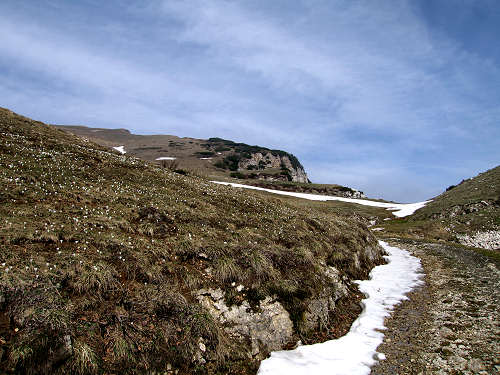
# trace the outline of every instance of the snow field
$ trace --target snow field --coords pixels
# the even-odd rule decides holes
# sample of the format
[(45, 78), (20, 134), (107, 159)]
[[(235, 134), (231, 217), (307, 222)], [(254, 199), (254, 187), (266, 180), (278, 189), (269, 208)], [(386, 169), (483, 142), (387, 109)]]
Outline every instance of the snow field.
[(159, 157), (154, 160), (160, 161), (163, 160), (176, 160), (176, 157)]
[(124, 146), (117, 146), (112, 148), (114, 149), (122, 154), (124, 154), (127, 152), (124, 150)]
[(287, 375), (366, 375), (370, 374), (371, 367), (379, 360), (385, 359), (385, 355), (376, 351), (377, 347), (382, 343), (384, 335), (381, 331), (385, 329), (384, 321), (396, 305), (407, 298), (406, 294), (421, 284), (422, 271), (419, 259), (410, 255), (406, 250), (389, 246), (386, 242), (378, 241), (387, 253), (385, 258), (389, 263), (375, 267), (371, 272), (369, 280), (356, 281), (360, 290), (368, 298), (362, 299), (363, 311), (355, 321), (346, 335), (338, 339), (312, 345), (300, 346), (294, 350), (273, 352), (270, 357), (262, 362), (258, 374)]
[(380, 202), (363, 199), (346, 198), (340, 197), (303, 193), (289, 192), (263, 188), (252, 186), (226, 182), (212, 181), (211, 182), (224, 185), (229, 185), (235, 187), (257, 190), (264, 191), (276, 194), (289, 196), (318, 201), (341, 201), (376, 207), (386, 208), (387, 210), (391, 210), (393, 215), (397, 217), (404, 217), (413, 214), (416, 210), (425, 206), (429, 201), (406, 204), (390, 203)]

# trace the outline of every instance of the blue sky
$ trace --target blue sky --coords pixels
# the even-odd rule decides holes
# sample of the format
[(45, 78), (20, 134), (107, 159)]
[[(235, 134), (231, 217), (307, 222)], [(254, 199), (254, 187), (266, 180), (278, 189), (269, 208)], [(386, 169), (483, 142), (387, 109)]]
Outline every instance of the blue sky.
[(414, 1), (312, 0), (190, 1), (2, 0), (0, 4), (0, 105), (27, 116), (50, 123), (127, 128), (138, 134), (160, 133), (201, 138), (218, 137), (290, 151), (300, 159), (313, 182), (338, 183), (363, 190), (367, 195), (404, 202), (422, 200), (439, 194), (448, 186), (500, 164), (500, 2), (493, 0), (428, 0)]

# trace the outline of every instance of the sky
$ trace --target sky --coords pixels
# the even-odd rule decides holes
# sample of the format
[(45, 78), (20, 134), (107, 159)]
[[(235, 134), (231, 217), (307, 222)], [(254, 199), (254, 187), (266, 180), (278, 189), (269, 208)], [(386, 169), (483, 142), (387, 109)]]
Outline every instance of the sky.
[(167, 0), (1, 0), (0, 5), (0, 106), (47, 123), (128, 129), (137, 134), (167, 134), (199, 138), (218, 137), (287, 151), (299, 157), (313, 183), (338, 183), (361, 190), (370, 197), (409, 203), (437, 196), (449, 186), (500, 164), (500, 2), (496, 0), (191, 0), (187, 1)]

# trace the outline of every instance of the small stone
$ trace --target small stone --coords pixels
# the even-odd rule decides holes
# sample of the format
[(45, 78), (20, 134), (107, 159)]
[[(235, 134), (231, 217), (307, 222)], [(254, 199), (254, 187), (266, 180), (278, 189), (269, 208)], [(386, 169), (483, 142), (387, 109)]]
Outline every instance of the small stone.
[(467, 365), (467, 360), (466, 360), (462, 357), (455, 355), (451, 357), (450, 356), (449, 363), (453, 364), (453, 368), (454, 367), (460, 370), (465, 370), (465, 369)]
[(480, 359), (474, 358), (468, 362), (468, 367), (471, 371), (475, 372), (479, 372), (480, 371), (485, 370), (485, 368), (483, 364)]
[(453, 337), (454, 336), (454, 332), (449, 328), (445, 327), (441, 327), (439, 331), (439, 335), (443, 338), (448, 339)]
[(204, 343), (202, 342), (200, 342), (199, 345), (200, 350), (203, 352), (207, 351), (206, 350), (206, 347)]
[(451, 347), (447, 346), (443, 346), (442, 348), (441, 346), (441, 352), (445, 355), (449, 356), (453, 354), (453, 351)]

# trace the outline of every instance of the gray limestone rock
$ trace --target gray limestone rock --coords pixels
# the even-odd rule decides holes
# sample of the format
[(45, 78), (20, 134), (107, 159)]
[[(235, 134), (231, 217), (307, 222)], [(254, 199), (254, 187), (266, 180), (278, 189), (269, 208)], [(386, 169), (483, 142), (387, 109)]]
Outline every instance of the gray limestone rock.
[(251, 347), (251, 355), (260, 358), (264, 358), (270, 351), (282, 349), (285, 345), (291, 341), (293, 334), (293, 324), (288, 313), (280, 303), (269, 297), (260, 302), (260, 312), (253, 311), (246, 300), (241, 305), (226, 306), (224, 299), (224, 292), (220, 289), (202, 289), (197, 292), (196, 297), (201, 304), (209, 311), (211, 315), (221, 322), (229, 333), (235, 337), (242, 340), (249, 340)]

